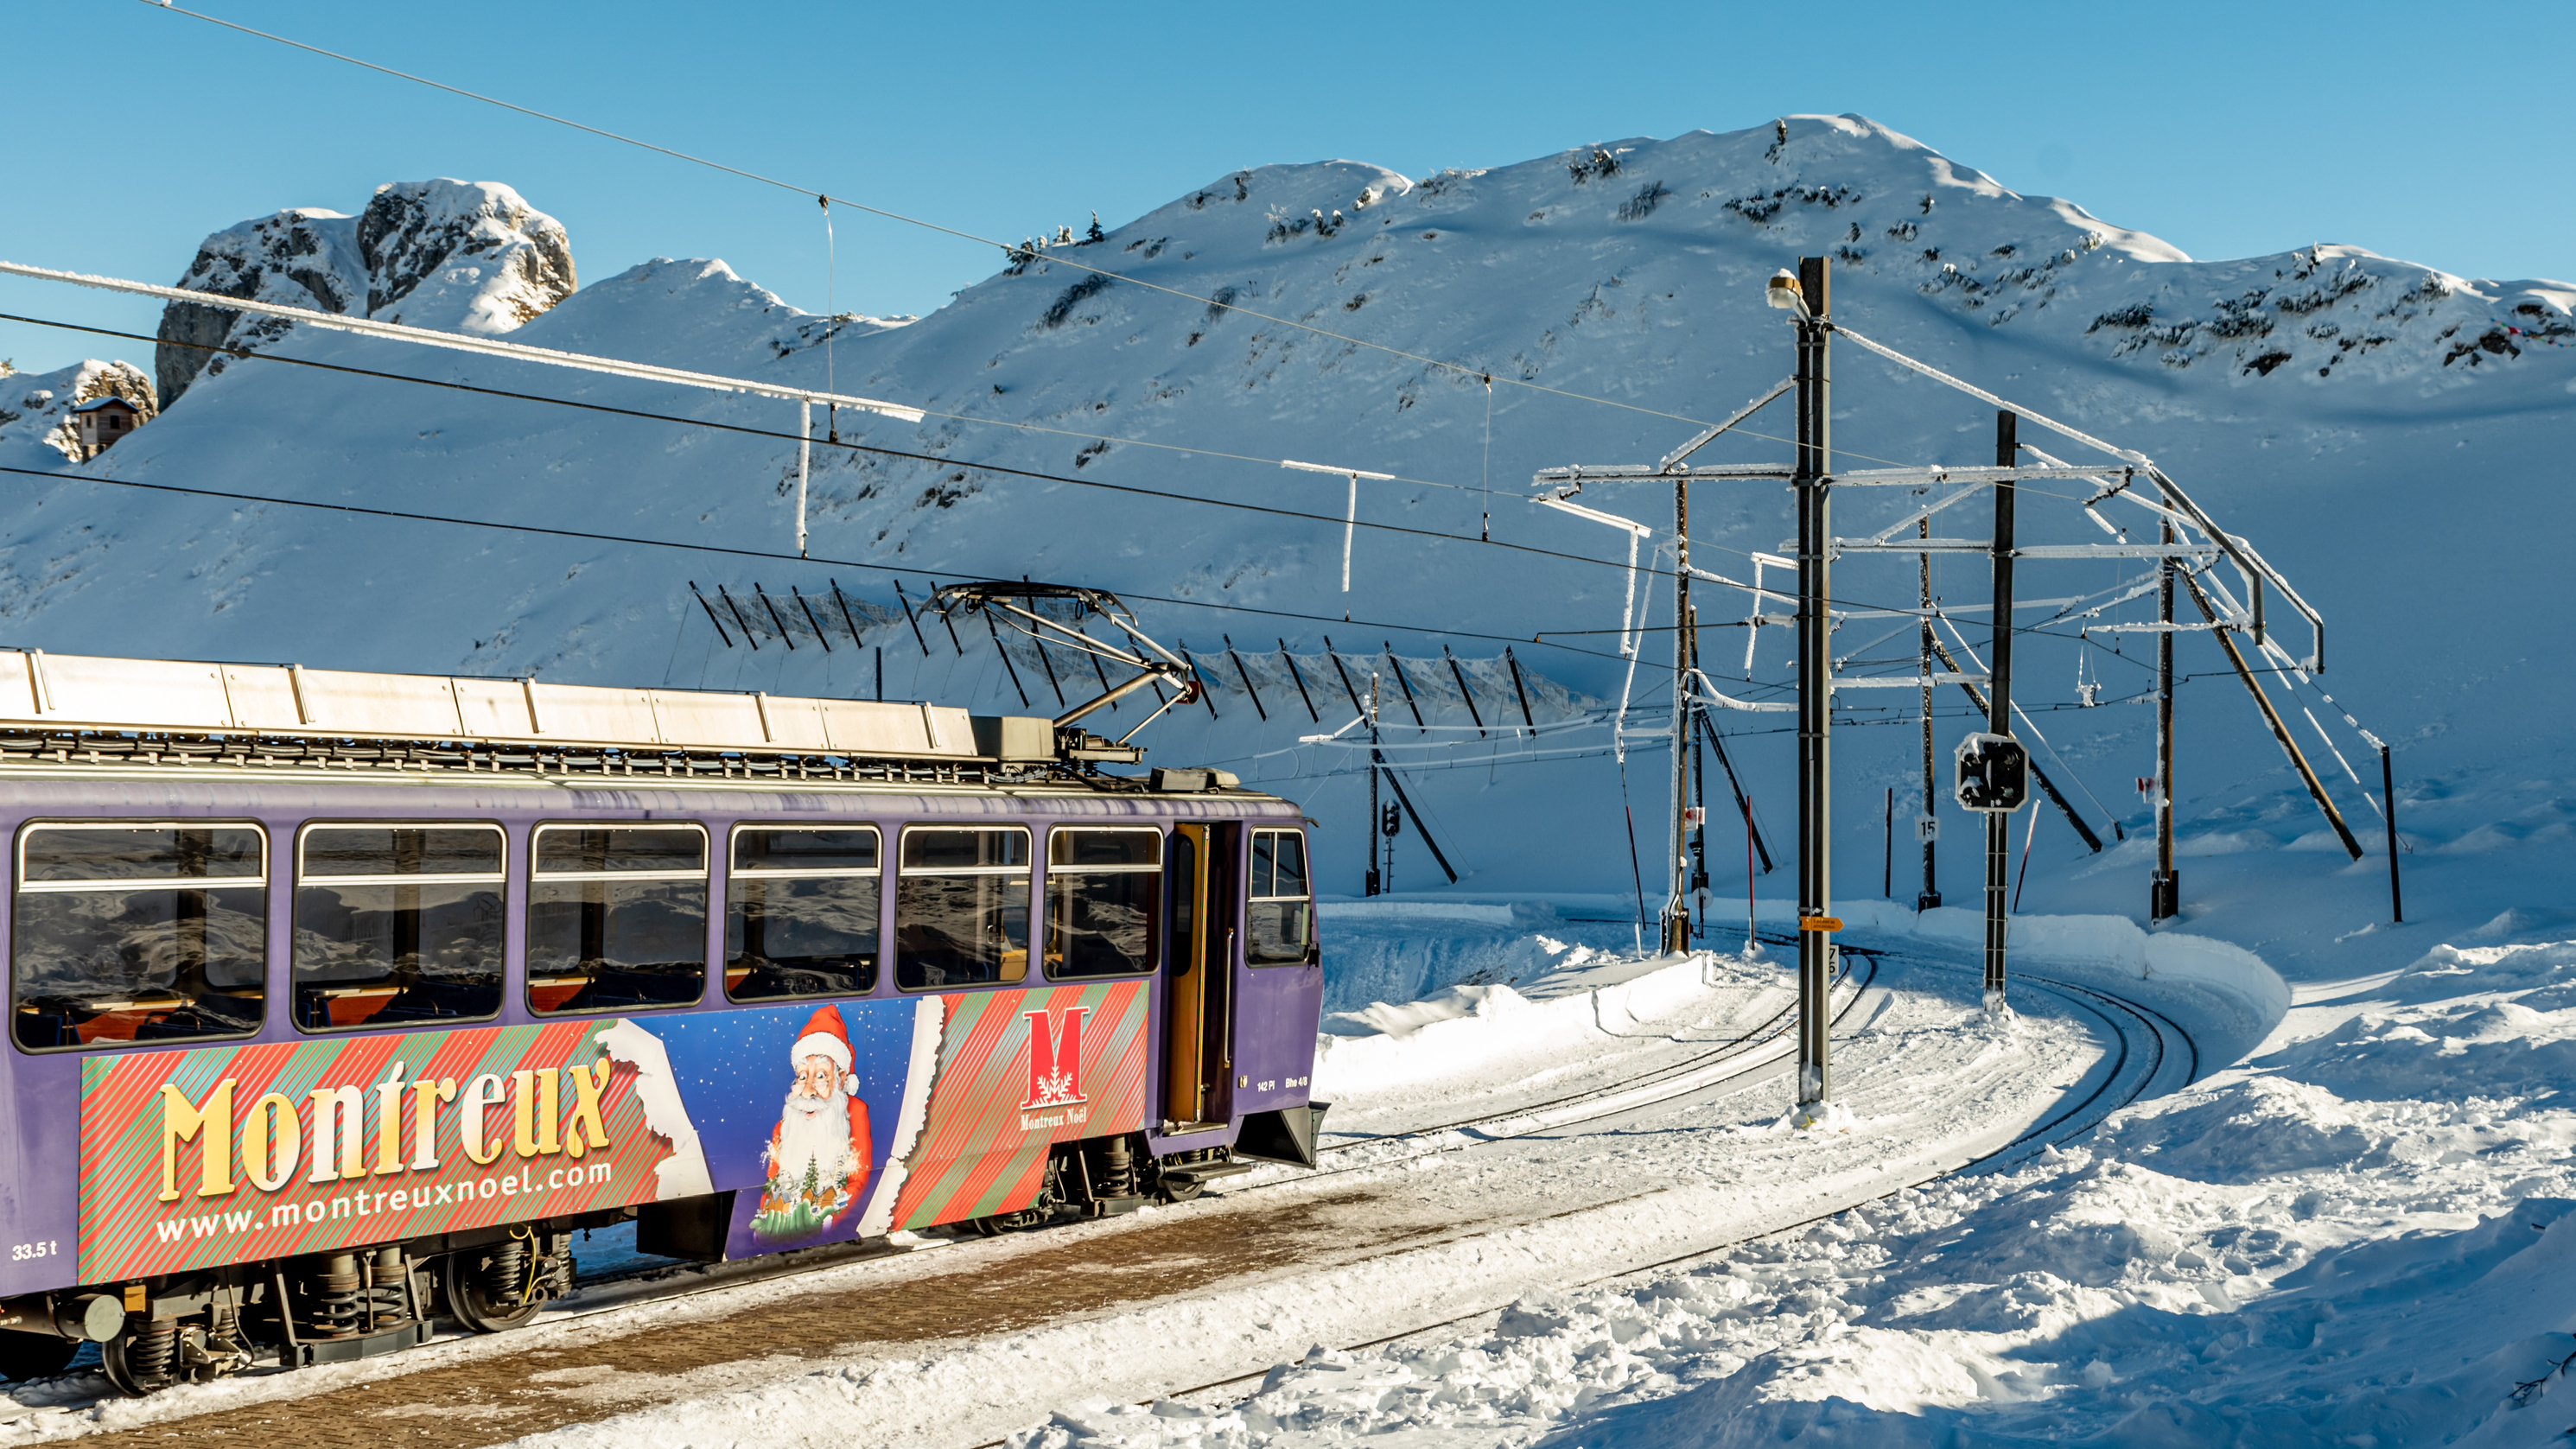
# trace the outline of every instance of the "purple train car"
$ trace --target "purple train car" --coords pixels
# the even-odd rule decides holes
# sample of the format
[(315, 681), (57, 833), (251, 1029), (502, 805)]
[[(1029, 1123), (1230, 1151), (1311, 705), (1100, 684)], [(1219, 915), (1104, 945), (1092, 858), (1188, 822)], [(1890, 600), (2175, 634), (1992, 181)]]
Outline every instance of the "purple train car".
[(0, 651), (0, 822), (9, 843), (9, 1046), (0, 1078), (0, 1373), (57, 1372), (87, 1340), (129, 1393), (252, 1366), (348, 1360), (415, 1344), (439, 1315), (485, 1332), (519, 1325), (572, 1284), (575, 1230), (632, 1221), (641, 1251), (712, 1261), (963, 1223), (991, 1232), (1185, 1198), (1256, 1159), (1312, 1165), (1318, 1106), (1308, 1100), (1322, 987), (1302, 814), (1209, 769), (1103, 774), (1122, 749), (1047, 719), (990, 718), (921, 705), (65, 656)]

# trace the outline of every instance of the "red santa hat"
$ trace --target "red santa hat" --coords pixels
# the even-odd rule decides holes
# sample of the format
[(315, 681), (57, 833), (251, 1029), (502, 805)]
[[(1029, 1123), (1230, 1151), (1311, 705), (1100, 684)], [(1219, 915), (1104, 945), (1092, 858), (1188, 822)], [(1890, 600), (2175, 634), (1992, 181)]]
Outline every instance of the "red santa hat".
[(843, 1090), (853, 1096), (857, 1092), (852, 1072), (854, 1057), (844, 1024), (836, 1006), (826, 1005), (817, 1010), (808, 1020), (790, 1052), (791, 1065), (801, 1064), (808, 1056), (821, 1056), (834, 1063), (843, 1075)]

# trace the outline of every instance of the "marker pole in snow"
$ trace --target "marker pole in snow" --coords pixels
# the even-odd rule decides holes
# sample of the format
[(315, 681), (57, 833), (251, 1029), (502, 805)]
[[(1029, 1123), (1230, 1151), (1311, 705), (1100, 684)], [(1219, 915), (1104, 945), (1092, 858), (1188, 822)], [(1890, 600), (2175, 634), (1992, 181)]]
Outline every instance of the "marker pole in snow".
[(1831, 919), (1830, 804), (1831, 621), (1830, 616), (1830, 394), (1829, 271), (1825, 258), (1800, 259), (1796, 373), (1797, 455), (1792, 487), (1796, 498), (1798, 599), (1796, 620), (1800, 815), (1798, 1123), (1811, 1126), (1825, 1120), (1830, 1099), (1829, 1042), (1832, 936), (1822, 925)]
[(1892, 899), (1893, 788), (1889, 787), (1886, 792), (1884, 827), (1885, 834), (1883, 849), (1883, 898)]
[[(2159, 622), (2165, 626), (2156, 636), (2157, 740), (2157, 769), (2155, 791), (2157, 842), (2157, 867), (2151, 879), (2150, 923), (2179, 914), (2178, 883), (2174, 868), (2173, 775), (2173, 665), (2176, 559), (2169, 553), (2159, 560)], [(2161, 523), (2160, 539), (2168, 548), (2176, 542), (2176, 531), (2170, 516)]]
[[(1989, 652), (1988, 732), (1999, 736), (2012, 734), (2011, 680), (2016, 490), (2012, 479), (2004, 478), (1994, 485), (1991, 555), (1993, 590), (1992, 635)], [(1990, 1013), (2006, 1009), (2006, 940), (2010, 876), (2009, 813), (1987, 812), (1984, 819), (1986, 852), (1983, 966), (1984, 1005)], [(1996, 421), (1996, 466), (2009, 469), (2017, 462), (2017, 415), (1999, 410)]]
[(2393, 924), (2403, 924), (2398, 857), (2400, 846), (2394, 815), (2393, 774), (2389, 747), (2383, 743), (2379, 749), (2383, 778), (2384, 817), (2389, 863)]

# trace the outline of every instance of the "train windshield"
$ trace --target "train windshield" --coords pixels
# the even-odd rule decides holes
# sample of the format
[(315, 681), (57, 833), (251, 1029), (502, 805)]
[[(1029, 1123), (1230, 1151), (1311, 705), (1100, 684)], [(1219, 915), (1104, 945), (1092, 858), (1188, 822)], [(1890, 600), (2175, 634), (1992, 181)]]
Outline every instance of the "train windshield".
[(1255, 965), (1300, 963), (1308, 960), (1314, 947), (1313, 912), (1303, 834), (1293, 830), (1260, 830), (1253, 832), (1252, 867), (1247, 914), (1248, 932), (1247, 959)]
[(535, 833), (526, 950), (529, 1010), (539, 1013), (605, 1012), (684, 1004), (700, 999), (706, 974), (708, 894), (707, 835), (698, 825), (540, 826)]
[(728, 996), (736, 1001), (866, 993), (874, 989), (877, 974), (882, 877), (879, 834), (872, 828), (744, 828), (734, 833), (727, 896), (725, 981)]
[(498, 1011), (503, 994), (504, 835), (497, 824), (445, 825), (312, 825), (301, 833), (295, 899), (293, 963), (295, 1020), (305, 1030), (489, 1017)]
[(1020, 981), (1027, 976), (1029, 939), (1030, 835), (1024, 827), (966, 829), (910, 829), (903, 833), (896, 908), (897, 986), (908, 990)]
[(1058, 979), (1144, 973), (1153, 970), (1158, 960), (1162, 837), (1157, 829), (1058, 829), (1051, 832), (1047, 871), (1045, 959), (1047, 976)]
[(12, 936), (14, 1030), (21, 1045), (36, 1050), (130, 1041), (169, 1041), (247, 1034), (262, 1020), (266, 948), (266, 837), (253, 825), (117, 823), (34, 825), (21, 834)]

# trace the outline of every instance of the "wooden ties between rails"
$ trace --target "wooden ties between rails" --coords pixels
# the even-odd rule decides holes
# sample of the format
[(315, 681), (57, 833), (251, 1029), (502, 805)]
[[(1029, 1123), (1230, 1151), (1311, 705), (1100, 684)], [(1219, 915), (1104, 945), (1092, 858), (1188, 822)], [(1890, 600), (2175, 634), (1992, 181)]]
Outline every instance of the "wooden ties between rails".
[[(288, 1444), (313, 1449), (472, 1449), (723, 1389), (678, 1382), (685, 1375), (735, 1364), (774, 1377), (796, 1362), (844, 1359), (859, 1345), (982, 1337), (1196, 1290), (1218, 1282), (1334, 1259), (1363, 1258), (1439, 1235), (1450, 1226), (1422, 1223), (1355, 1226), (1350, 1209), (1383, 1204), (1379, 1191), (1342, 1192), (1265, 1209), (1202, 1211), (979, 1263), (972, 1243), (936, 1256), (958, 1266), (907, 1281), (779, 1299), (765, 1295), (734, 1312), (664, 1324), (631, 1312), (584, 1335), (578, 1323), (526, 1333), (526, 1350), (442, 1364), (436, 1348), (413, 1351), (424, 1367), (385, 1378), (82, 1438), (84, 1449), (187, 1444)], [(374, 1362), (399, 1371), (404, 1355)]]

